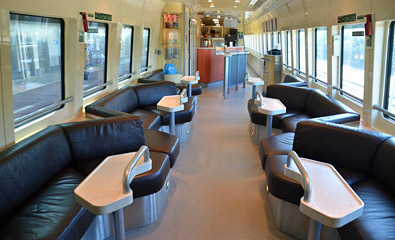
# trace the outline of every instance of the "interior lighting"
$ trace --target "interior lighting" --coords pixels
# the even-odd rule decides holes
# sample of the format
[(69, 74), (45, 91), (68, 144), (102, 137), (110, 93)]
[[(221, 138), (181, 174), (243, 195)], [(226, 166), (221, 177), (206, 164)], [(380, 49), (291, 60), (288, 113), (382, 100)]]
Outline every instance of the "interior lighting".
[(215, 7), (213, 3), (212, 5), (211, 3), (210, 8), (214, 8)]
[(236, 3), (240, 3), (240, 0), (235, 0)]
[(218, 14), (217, 18), (221, 18), (220, 14), (219, 16)]
[(239, 7), (237, 5), (233, 5), (234, 9), (235, 8)]
[(208, 0), (209, 3), (213, 2), (213, 0)]

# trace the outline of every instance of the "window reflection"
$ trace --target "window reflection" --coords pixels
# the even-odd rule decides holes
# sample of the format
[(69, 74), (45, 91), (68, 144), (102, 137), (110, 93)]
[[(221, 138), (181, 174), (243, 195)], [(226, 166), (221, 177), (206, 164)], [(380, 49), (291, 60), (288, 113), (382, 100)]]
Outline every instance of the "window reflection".
[(63, 100), (63, 59), (62, 55), (63, 49), (63, 20), (59, 19), (34, 16), (15, 14), (10, 14), (10, 29), (13, 94), (13, 98), (14, 118), (17, 119), (57, 102)]

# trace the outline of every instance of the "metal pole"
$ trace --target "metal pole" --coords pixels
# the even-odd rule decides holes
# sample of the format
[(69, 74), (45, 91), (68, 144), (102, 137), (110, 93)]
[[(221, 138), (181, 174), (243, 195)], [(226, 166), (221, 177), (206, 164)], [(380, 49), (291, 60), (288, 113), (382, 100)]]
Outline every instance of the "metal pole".
[(124, 221), (123, 212), (123, 208), (120, 209), (112, 213), (113, 217), (114, 225), (114, 229), (115, 239), (120, 240), (125, 240), (125, 234)]
[(321, 227), (322, 225), (321, 223), (316, 221), (312, 219), (310, 219), (309, 231), (308, 236), (308, 240), (319, 240), (321, 231)]
[(272, 136), (272, 120), (273, 116), (271, 115), (267, 115), (266, 127), (267, 129), (267, 135), (268, 137)]
[(188, 84), (188, 97), (192, 97), (192, 84)]
[(170, 112), (169, 127), (170, 129), (169, 130), (171, 135), (175, 135), (175, 112)]
[(224, 75), (223, 92), (224, 99), (227, 99), (228, 97), (228, 89), (229, 73), (229, 57), (225, 56), (225, 60)]
[(255, 99), (256, 99), (257, 95), (256, 97), (256, 85), (253, 85), (252, 92), (252, 98)]

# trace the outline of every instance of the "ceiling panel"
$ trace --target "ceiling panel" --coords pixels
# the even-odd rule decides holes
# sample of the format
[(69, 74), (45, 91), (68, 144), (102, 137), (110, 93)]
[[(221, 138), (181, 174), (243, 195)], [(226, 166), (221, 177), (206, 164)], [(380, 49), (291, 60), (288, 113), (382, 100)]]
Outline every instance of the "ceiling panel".
[[(214, 9), (240, 9), (244, 10), (248, 5), (250, 1), (251, 0), (238, 0), (241, 2), (235, 2), (235, 0), (212, 0), (212, 4), (213, 2), (215, 7), (210, 9), (216, 10)], [(210, 8), (211, 3), (211, 2), (208, 2), (208, 0), (198, 0), (199, 5), (200, 3), (201, 8)], [(234, 4), (235, 5), (239, 6), (236, 8), (234, 8)]]

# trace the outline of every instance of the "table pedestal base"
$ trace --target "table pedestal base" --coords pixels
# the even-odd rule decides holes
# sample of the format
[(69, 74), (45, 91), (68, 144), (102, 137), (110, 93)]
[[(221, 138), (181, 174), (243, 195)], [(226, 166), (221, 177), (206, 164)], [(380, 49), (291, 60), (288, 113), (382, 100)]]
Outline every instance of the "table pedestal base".
[[(192, 127), (191, 122), (186, 122), (188, 123), (179, 124), (175, 124), (175, 134), (178, 138), (181, 143), (187, 142), (190, 136), (192, 131)], [(166, 126), (160, 126), (162, 127), (158, 130), (160, 131), (168, 133), (170, 133), (170, 130), (168, 125)]]
[(112, 213), (114, 226), (115, 239), (118, 240), (125, 240), (125, 233), (124, 220), (123, 209), (120, 209)]
[(254, 84), (252, 87), (252, 99), (256, 99), (257, 96), (256, 91), (256, 87)]
[(321, 223), (316, 221), (312, 219), (310, 219), (310, 224), (309, 229), (308, 240), (319, 240), (321, 231), (322, 224)]
[(273, 116), (271, 115), (267, 115), (266, 125), (267, 131), (267, 137), (268, 137), (272, 136), (272, 124)]

